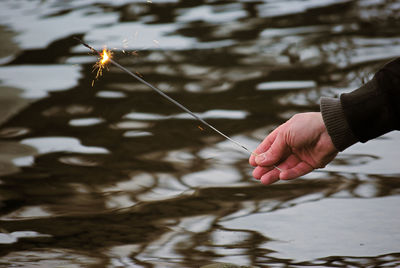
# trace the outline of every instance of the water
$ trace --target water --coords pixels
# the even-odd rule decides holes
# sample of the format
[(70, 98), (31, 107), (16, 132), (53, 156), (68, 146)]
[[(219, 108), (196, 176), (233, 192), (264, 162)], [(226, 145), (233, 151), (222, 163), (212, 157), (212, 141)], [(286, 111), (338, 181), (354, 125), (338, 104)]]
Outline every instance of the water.
[(197, 122), (154, 92), (112, 66), (92, 87), (94, 57), (71, 37), (77, 36), (98, 49), (106, 46), (114, 50), (114, 59), (169, 94), (222, 131), (252, 149), (274, 128), (298, 112), (317, 110), (320, 96), (334, 96), (356, 88), (369, 78), (386, 61), (400, 54), (400, 3), (396, 1), (287, 1), (205, 1), (100, 1), (2, 0), (0, 14), (0, 32), (2, 43), (0, 55), (0, 267), (198, 267), (220, 263), (261, 267), (395, 267), (400, 265), (400, 166), (400, 133), (394, 132), (365, 144), (357, 144), (339, 155), (331, 164), (298, 180), (263, 186), (252, 178), (247, 153)]

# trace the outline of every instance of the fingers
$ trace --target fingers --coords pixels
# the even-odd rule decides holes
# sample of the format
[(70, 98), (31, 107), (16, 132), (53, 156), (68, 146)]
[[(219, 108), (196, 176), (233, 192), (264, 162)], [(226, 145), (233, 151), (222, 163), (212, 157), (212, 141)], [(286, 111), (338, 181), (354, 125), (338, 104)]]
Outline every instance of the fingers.
[(271, 167), (261, 167), (260, 166), (256, 167), (253, 171), (253, 177), (259, 180), (260, 180), (263, 175), (269, 172), (273, 169), (275, 168)]
[(277, 135), (275, 139), (271, 145), (265, 153), (258, 155), (255, 159), (256, 164), (260, 166), (270, 166), (275, 165), (283, 160), (287, 154), (289, 150), (285, 140), (285, 137), (282, 135)]
[(309, 173), (315, 169), (312, 166), (305, 162), (299, 162), (294, 166), (288, 169), (282, 171), (284, 172), (280, 173), (279, 178), (282, 180), (289, 180), (294, 179)]
[(259, 166), (255, 168), (252, 175), (262, 183), (267, 185), (275, 182), (279, 180), (289, 180), (297, 178), (310, 172), (314, 169), (311, 165), (299, 159), (296, 155), (293, 154), (288, 157), (279, 166), (282, 172), (272, 166), (268, 167), (263, 167)]
[(260, 180), (262, 184), (267, 185), (274, 183), (280, 179), (279, 176), (280, 171), (274, 168), (275, 169), (273, 169), (262, 176)]
[(310, 172), (315, 169), (313, 167), (293, 154), (292, 153), (279, 167), (283, 170), (282, 171), (279, 175), (279, 179), (284, 180), (289, 180), (297, 178)]
[(249, 163), (253, 166), (257, 166), (256, 160), (255, 160), (258, 155), (263, 153), (267, 151), (273, 143), (275, 141), (277, 134), (277, 130), (279, 129), (276, 129), (268, 135), (259, 145), (250, 156)]
[(257, 165), (255, 161), (255, 157), (258, 155), (254, 152), (252, 152), (250, 157), (249, 160), (250, 165), (253, 165), (251, 166), (256, 167)]
[(279, 180), (279, 170), (278, 170), (273, 167), (261, 167), (259, 166), (255, 168), (253, 172), (253, 177), (261, 181), (261, 183), (266, 184), (266, 185), (271, 184)]

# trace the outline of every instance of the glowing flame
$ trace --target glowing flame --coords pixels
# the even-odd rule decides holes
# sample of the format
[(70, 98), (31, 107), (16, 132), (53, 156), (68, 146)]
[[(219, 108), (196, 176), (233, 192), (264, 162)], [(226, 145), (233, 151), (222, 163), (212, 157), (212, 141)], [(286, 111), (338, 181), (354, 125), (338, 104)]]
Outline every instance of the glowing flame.
[(111, 52), (111, 51), (104, 48), (102, 52), (101, 54), (100, 52), (100, 57), (98, 61), (94, 64), (93, 68), (93, 72), (97, 70), (95, 78), (92, 82), (92, 87), (94, 84), (96, 79), (97, 80), (103, 74), (103, 70), (106, 66), (106, 65), (111, 58), (112, 53)]
[(103, 65), (106, 64), (108, 60), (109, 60), (111, 55), (110, 56), (110, 51), (108, 51), (105, 49), (104, 48), (102, 53), (101, 56), (102, 57), (100, 62), (102, 66)]

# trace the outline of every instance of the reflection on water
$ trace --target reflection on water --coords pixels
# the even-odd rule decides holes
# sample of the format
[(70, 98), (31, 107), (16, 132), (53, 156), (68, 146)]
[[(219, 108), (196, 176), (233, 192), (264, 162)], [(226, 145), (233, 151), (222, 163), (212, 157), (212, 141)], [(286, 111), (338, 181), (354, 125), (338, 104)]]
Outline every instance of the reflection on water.
[[(327, 198), (316, 203), (312, 202), (300, 205), (292, 209), (283, 209), (268, 213), (254, 214), (227, 221), (223, 226), (232, 230), (241, 229), (245, 226), (266, 236), (271, 236), (271, 241), (266, 242), (265, 247), (272, 247), (276, 252), (270, 255), (282, 258), (289, 258), (299, 261), (303, 261), (325, 257), (327, 252), (335, 256), (373, 256), (387, 253), (387, 249), (397, 249), (400, 237), (398, 233), (399, 211), (393, 204), (399, 203), (399, 197), (383, 197), (385, 198), (358, 199), (352, 200)], [(351, 211), (345, 208), (349, 206), (353, 207)], [(393, 215), (383, 221), (388, 215)], [(281, 224), (285, 221), (289, 224)], [(274, 230), (271, 234), (270, 230)]]
[(74, 41), (71, 36), (77, 36), (97, 48), (112, 48), (117, 61), (140, 75), (249, 148), (253, 148), (275, 127), (295, 113), (317, 110), (320, 96), (335, 96), (355, 88), (372, 75), (377, 68), (392, 57), (400, 55), (400, 4), (396, 1), (278, 1), (205, 1), (127, 1), (86, 0), (82, 1), (20, 1), (4, 0), (0, 12), (0, 33), (3, 45), (0, 58), (0, 266), (39, 267), (71, 266), (79, 267), (226, 267), (222, 263), (260, 267), (395, 267), (400, 265), (399, 236), (397, 231), (400, 221), (400, 170), (398, 165), (400, 134), (392, 133), (366, 144), (357, 144), (338, 156), (327, 168), (313, 172), (300, 180), (265, 187), (252, 180), (246, 153), (206, 128), (146, 87), (112, 66), (92, 88), (92, 66), (96, 58), (88, 55), (87, 49)]
[(43, 65), (19, 65), (15, 66), (1, 66), (0, 78), (4, 86), (14, 87), (26, 91), (21, 96), (29, 99), (32, 98), (36, 99), (46, 97), (49, 91), (65, 90), (69, 88), (77, 85), (80, 74), (80, 66), (62, 65), (49, 66)]

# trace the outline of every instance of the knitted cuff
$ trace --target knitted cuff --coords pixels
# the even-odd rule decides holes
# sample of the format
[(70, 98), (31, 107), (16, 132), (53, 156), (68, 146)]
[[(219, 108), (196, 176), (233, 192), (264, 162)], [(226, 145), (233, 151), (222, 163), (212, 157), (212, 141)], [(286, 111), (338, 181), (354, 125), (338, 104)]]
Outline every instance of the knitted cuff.
[(320, 108), (324, 123), (331, 138), (333, 143), (337, 150), (342, 151), (354, 144), (358, 141), (351, 130), (342, 109), (341, 104), (339, 99), (323, 97), (321, 99), (321, 103)]

